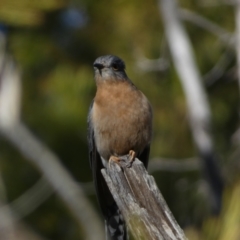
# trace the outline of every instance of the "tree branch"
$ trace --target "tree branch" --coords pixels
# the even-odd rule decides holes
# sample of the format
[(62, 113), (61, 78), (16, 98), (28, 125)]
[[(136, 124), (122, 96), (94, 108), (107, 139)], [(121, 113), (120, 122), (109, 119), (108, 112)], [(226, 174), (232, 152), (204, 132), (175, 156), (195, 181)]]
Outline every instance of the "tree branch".
[(210, 197), (213, 213), (219, 213), (221, 206), (221, 201), (223, 189), (223, 180), (216, 161), (216, 156), (213, 145), (213, 141), (211, 131), (211, 114), (210, 109), (205, 91), (203, 87), (201, 77), (195, 61), (193, 52), (190, 41), (188, 37), (179, 15), (179, 12), (176, 0), (159, 0), (159, 9), (162, 16), (166, 34), (176, 70), (177, 70), (186, 98), (189, 117), (189, 121), (193, 136), (194, 141), (201, 157), (202, 168), (211, 190), (212, 199)]
[(84, 230), (85, 239), (97, 240), (104, 239), (102, 224), (98, 216), (92, 207), (79, 185), (75, 182), (70, 174), (62, 165), (58, 157), (52, 152), (29, 131), (27, 127), (22, 124), (19, 119), (20, 107), (21, 86), (20, 75), (19, 71), (13, 62), (5, 53), (5, 41), (4, 36), (0, 34), (0, 78), (1, 82), (0, 95), (0, 133), (25, 156), (27, 160), (31, 163), (43, 174), (45, 178), (63, 201), (77, 221), (78, 225)]
[(235, 56), (235, 54), (231, 51), (230, 50), (228, 46), (228, 49), (221, 55), (219, 59), (212, 68), (208, 72), (204, 74), (203, 79), (205, 83), (206, 86), (209, 87), (214, 84), (218, 80), (226, 73), (227, 68), (233, 60)]
[[(5, 207), (0, 213), (0, 240), (12, 240), (16, 239), (16, 226), (14, 223), (14, 218), (12, 214), (11, 210), (9, 207)], [(3, 182), (3, 180), (1, 174), (0, 175), (0, 207), (2, 208), (3, 205), (5, 205), (7, 201), (6, 196), (5, 186)]]
[(60, 164), (60, 161), (55, 154), (53, 154), (50, 150), (34, 137), (24, 125), (19, 123), (7, 129), (1, 129), (1, 133), (36, 167), (45, 177), (48, 181), (51, 186), (61, 198), (64, 202), (85, 232), (87, 239), (103, 239), (103, 234), (101, 226), (102, 225), (97, 214), (93, 211), (92, 207), (79, 186), (72, 178), (65, 168)]
[(154, 158), (149, 161), (148, 170), (150, 173), (157, 171), (168, 171), (173, 172), (192, 171), (199, 171), (200, 169), (199, 159), (195, 157), (195, 158), (180, 159), (160, 158)]
[(239, 90), (240, 88), (240, 41), (239, 43), (240, 39), (240, 1), (238, 1), (240, 0), (236, 1), (235, 12), (235, 17), (236, 31), (235, 29), (236, 33), (236, 39), (237, 37), (236, 46), (237, 62), (237, 70), (238, 76)]
[(236, 40), (234, 34), (232, 34), (228, 32), (224, 29), (219, 26), (215, 23), (209, 20), (198, 14), (187, 9), (184, 9), (180, 8), (179, 11), (180, 16), (183, 20), (191, 22), (204, 29), (208, 31), (216, 36), (224, 43), (228, 45), (234, 46)]

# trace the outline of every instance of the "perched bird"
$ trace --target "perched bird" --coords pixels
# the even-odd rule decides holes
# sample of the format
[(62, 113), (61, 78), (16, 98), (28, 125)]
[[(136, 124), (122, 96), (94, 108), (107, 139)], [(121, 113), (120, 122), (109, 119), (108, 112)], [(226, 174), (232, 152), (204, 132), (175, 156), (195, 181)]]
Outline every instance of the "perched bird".
[(129, 154), (132, 161), (136, 157), (142, 161), (147, 169), (150, 148), (150, 144), (152, 133), (152, 111), (150, 103), (142, 92), (138, 90), (128, 77), (125, 71), (125, 63), (119, 58), (112, 55), (106, 55), (96, 59), (94, 63), (95, 79), (97, 87), (96, 95), (89, 109), (88, 122), (88, 139), (90, 162), (91, 167), (98, 200), (102, 212), (105, 219), (105, 226), (107, 239), (116, 240), (123, 240), (127, 239), (127, 234), (125, 222), (111, 194), (101, 173), (101, 169), (108, 166), (108, 161), (118, 161), (120, 156)]

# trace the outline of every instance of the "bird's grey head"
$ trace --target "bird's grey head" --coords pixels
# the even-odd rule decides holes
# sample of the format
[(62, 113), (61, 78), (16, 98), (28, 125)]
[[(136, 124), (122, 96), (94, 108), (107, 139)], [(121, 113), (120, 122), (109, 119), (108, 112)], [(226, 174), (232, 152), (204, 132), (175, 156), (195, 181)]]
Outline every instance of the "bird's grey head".
[(119, 81), (124, 80), (128, 80), (127, 76), (125, 72), (125, 63), (119, 57), (112, 55), (104, 55), (106, 56), (102, 56), (96, 59), (93, 65), (95, 72), (95, 77), (97, 81), (100, 80), (100, 81), (109, 80), (114, 80)]

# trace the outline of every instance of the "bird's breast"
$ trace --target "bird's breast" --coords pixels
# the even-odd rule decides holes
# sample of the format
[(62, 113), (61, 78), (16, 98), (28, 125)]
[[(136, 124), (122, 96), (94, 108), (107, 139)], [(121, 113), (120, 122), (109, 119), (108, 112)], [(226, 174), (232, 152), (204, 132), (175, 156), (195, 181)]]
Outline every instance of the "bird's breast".
[(128, 83), (122, 82), (117, 84), (113, 84), (106, 86), (98, 87), (92, 111), (92, 120), (94, 128), (95, 140), (97, 148), (101, 156), (107, 160), (112, 155), (116, 155), (118, 156), (127, 154), (131, 149), (138, 153), (142, 151), (146, 145), (150, 143), (152, 130), (152, 114), (151, 107), (147, 99), (142, 93)]

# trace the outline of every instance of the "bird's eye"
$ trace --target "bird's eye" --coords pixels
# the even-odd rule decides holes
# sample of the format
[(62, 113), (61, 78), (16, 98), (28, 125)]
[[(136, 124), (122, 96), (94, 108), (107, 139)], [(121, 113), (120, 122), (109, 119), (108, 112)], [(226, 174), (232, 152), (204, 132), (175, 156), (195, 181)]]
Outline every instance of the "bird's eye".
[(117, 64), (113, 64), (112, 66), (113, 70), (117, 71), (118, 69), (119, 71), (119, 68)]

